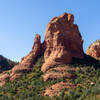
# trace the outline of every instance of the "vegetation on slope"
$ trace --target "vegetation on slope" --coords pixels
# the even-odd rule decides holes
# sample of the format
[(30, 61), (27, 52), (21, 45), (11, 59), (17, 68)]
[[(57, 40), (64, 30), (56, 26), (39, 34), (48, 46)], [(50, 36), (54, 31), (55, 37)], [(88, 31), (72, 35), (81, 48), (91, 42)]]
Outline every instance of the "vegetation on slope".
[[(100, 100), (100, 71), (98, 62), (99, 61), (93, 60), (93, 58), (88, 57), (83, 60), (81, 59), (74, 59), (73, 63), (68, 66), (78, 67), (77, 68), (79, 69), (73, 73), (77, 75), (77, 78), (75, 79), (71, 79), (70, 82), (73, 82), (71, 83), (76, 84), (76, 88), (72, 89), (68, 91), (65, 89), (62, 90), (60, 94), (60, 96), (55, 96), (51, 98), (47, 96), (45, 97), (43, 97), (43, 94), (46, 87), (61, 81), (65, 81), (63, 79), (57, 80), (51, 80), (47, 82), (45, 82), (42, 80), (42, 76), (41, 67), (44, 61), (43, 57), (39, 57), (41, 58), (37, 59), (36, 63), (33, 68), (32, 72), (28, 73), (29, 74), (24, 74), (20, 79), (16, 80), (13, 82), (8, 82), (2, 87), (0, 87), (0, 100)], [(88, 63), (85, 62), (88, 61)]]
[(13, 67), (15, 67), (13, 66), (17, 64), (17, 63), (6, 58), (1, 55), (0, 56), (0, 72), (11, 69)]

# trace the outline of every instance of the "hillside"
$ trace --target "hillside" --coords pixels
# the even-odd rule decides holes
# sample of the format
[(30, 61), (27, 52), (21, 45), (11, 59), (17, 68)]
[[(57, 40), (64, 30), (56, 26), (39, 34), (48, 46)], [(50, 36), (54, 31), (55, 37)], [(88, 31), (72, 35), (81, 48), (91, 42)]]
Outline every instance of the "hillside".
[[(31, 51), (24, 57), (22, 58), (20, 62), (11, 69), (7, 71), (0, 73), (0, 100), (100, 100), (100, 60), (91, 55), (93, 52), (93, 56), (94, 55), (98, 54), (100, 56), (98, 52), (98, 48), (100, 47), (99, 42), (96, 46), (95, 52), (91, 49), (89, 49), (89, 53), (85, 54), (83, 50), (83, 40), (80, 32), (78, 28), (77, 24), (74, 24), (74, 18), (73, 14), (65, 13), (60, 16), (56, 16), (48, 23), (45, 34), (45, 39), (42, 44), (41, 41), (41, 36), (37, 33), (34, 39), (34, 44)], [(88, 47), (91, 48), (92, 46)]]
[[(43, 72), (42, 74), (41, 69), (41, 67), (44, 61), (43, 56), (42, 56), (37, 59), (35, 64), (32, 70), (33, 71), (27, 74), (24, 74), (21, 78), (16, 80), (12, 82), (6, 82), (6, 84), (4, 86), (0, 87), (0, 100), (35, 100), (70, 100), (100, 100), (100, 71), (99, 67), (97, 64), (96, 60), (90, 57), (88, 57), (88, 60), (84, 59), (88, 62), (86, 64), (84, 63), (84, 64), (78, 60), (76, 60), (77, 62), (74, 61), (73, 64), (55, 66), (57, 67), (55, 68), (60, 67), (64, 67), (68, 66), (72, 69), (73, 68), (77, 69), (77, 71), (69, 71), (69, 73), (77, 75), (75, 76), (77, 77), (73, 79), (69, 79), (63, 78), (59, 79), (49, 80), (48, 82), (44, 82), (42, 79)], [(50, 87), (54, 84), (58, 83), (60, 82), (65, 82), (70, 83), (74, 86), (76, 87), (69, 89), (68, 88), (64, 88), (59, 92), (59, 96), (55, 95), (54, 97), (44, 96), (43, 95), (45, 89)], [(90, 64), (91, 61), (95, 61), (94, 62)], [(95, 66), (98, 66), (98, 67), (99, 68), (95, 68)], [(70, 84), (69, 86), (71, 86)], [(95, 99), (96, 98), (98, 99)]]
[(8, 59), (1, 55), (0, 56), (0, 72), (11, 69), (13, 67), (18, 63), (13, 61), (12, 61)]

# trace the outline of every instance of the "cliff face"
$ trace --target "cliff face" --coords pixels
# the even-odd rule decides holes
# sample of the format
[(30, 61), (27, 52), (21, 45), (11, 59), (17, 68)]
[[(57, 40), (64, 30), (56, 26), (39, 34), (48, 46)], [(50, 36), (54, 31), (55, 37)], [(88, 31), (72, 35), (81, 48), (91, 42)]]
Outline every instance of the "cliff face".
[[(73, 57), (74, 58), (84, 58), (83, 49), (83, 41), (77, 25), (75, 24), (74, 23), (74, 16), (71, 14), (64, 13), (63, 15), (56, 17), (55, 17), (51, 20), (47, 26), (45, 35), (45, 39), (43, 43), (41, 43), (41, 37), (37, 34), (34, 40), (34, 44), (32, 48), (32, 49), (27, 56), (23, 57), (20, 63), (10, 70), (4, 73), (0, 74), (0, 85), (3, 85), (6, 81), (6, 79), (9, 79), (11, 81), (15, 80), (15, 79), (20, 77), (24, 74), (22, 73), (30, 72), (34, 64), (37, 57), (41, 55), (44, 55), (44, 59), (45, 61), (41, 68), (42, 73), (43, 72), (46, 72), (50, 70), (52, 70), (52, 68), (55, 68), (55, 65), (66, 64), (72, 63), (71, 62)], [(50, 75), (46, 74), (45, 73), (43, 77), (44, 81), (47, 81), (51, 76), (51, 79), (56, 78), (68, 77), (70, 78), (75, 76), (68, 74), (60, 74), (56, 73), (54, 74), (50, 73)], [(61, 68), (60, 68), (59, 70), (65, 70)]]
[(51, 20), (47, 26), (45, 35), (45, 39), (46, 49), (44, 53), (44, 56), (45, 62), (42, 67), (41, 70), (44, 72), (48, 70), (52, 67), (53, 67), (58, 64), (67, 64), (71, 62), (73, 57), (76, 58), (81, 58), (85, 57), (83, 55), (83, 41), (80, 33), (78, 29), (78, 27), (75, 23), (74, 25), (74, 16), (71, 14), (64, 13), (63, 15), (56, 17), (55, 17)]
[(56, 65), (61, 64), (67, 64), (71, 62), (72, 60), (72, 58), (84, 58), (83, 53), (83, 41), (80, 33), (76, 24), (74, 24), (74, 16), (71, 14), (64, 13), (63, 15), (56, 17), (55, 17), (51, 20), (47, 26), (45, 35), (45, 39), (43, 43), (41, 43), (41, 37), (37, 34), (34, 40), (34, 45), (31, 51), (28, 55), (23, 58), (19, 65), (25, 66), (27, 67), (31, 67), (35, 62), (35, 58), (40, 55), (43, 54), (44, 54), (44, 56), (45, 62), (41, 68), (42, 71), (44, 72), (48, 70)]

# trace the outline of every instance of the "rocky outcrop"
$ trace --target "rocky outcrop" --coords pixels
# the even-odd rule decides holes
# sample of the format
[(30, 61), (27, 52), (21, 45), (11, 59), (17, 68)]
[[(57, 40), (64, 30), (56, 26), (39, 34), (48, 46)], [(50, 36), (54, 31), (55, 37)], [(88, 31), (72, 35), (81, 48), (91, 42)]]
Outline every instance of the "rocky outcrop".
[(44, 93), (44, 96), (50, 96), (51, 97), (56, 95), (59, 96), (61, 92), (62, 89), (67, 89), (67, 91), (72, 88), (75, 88), (77, 86), (69, 82), (60, 82), (58, 83), (57, 83), (51, 86), (52, 87), (47, 87), (47, 88)]
[(0, 75), (0, 86), (4, 85), (7, 80), (8, 82), (9, 78), (9, 71), (6, 71), (1, 74)]
[(41, 39), (40, 35), (37, 34), (34, 40), (34, 44), (31, 51), (27, 56), (23, 57), (20, 63), (22, 65), (29, 67), (33, 65), (35, 59), (40, 53), (41, 43)]
[[(77, 69), (75, 68), (70, 66), (66, 66), (62, 67), (60, 66), (55, 67), (57, 68), (52, 68), (46, 72), (43, 76), (43, 80), (46, 81), (53, 80), (57, 80), (62, 78), (69, 79), (75, 79), (76, 77), (76, 75), (75, 74), (71, 74), (74, 73)], [(69, 72), (73, 72), (71, 73)]]
[(77, 58), (81, 58), (85, 57), (83, 55), (83, 41), (80, 33), (78, 29), (78, 27), (75, 23), (74, 25), (74, 16), (71, 14), (64, 13), (63, 15), (56, 17), (55, 17), (51, 20), (47, 26), (47, 27), (45, 35), (45, 39), (46, 49), (44, 55), (45, 62), (42, 67), (41, 69), (44, 73), (45, 72), (56, 65), (61, 64), (67, 64), (71, 62), (73, 57)]
[[(35, 63), (35, 60), (37, 56), (39, 56), (40, 55), (40, 49), (41, 49), (41, 37), (37, 34), (34, 40), (34, 44), (31, 51), (28, 55), (22, 58), (21, 62), (19, 63), (19, 65), (16, 66), (12, 69), (12, 74), (10, 75), (11, 77), (10, 77), (10, 80), (14, 80), (15, 78), (18, 78), (18, 76), (20, 77), (21, 73), (30, 72), (31, 71), (31, 69), (34, 63)], [(17, 75), (18, 74), (18, 75)]]
[[(57, 65), (72, 63), (71, 62), (73, 57), (74, 58), (84, 58), (83, 49), (83, 41), (80, 33), (76, 24), (74, 24), (74, 16), (71, 14), (64, 13), (63, 15), (56, 17), (55, 17), (51, 20), (47, 26), (46, 32), (45, 35), (45, 39), (43, 43), (41, 43), (41, 37), (37, 34), (34, 40), (34, 44), (32, 49), (30, 53), (26, 56), (22, 58), (21, 62), (13, 68), (5, 73), (0, 74), (1, 78), (0, 79), (0, 83), (1, 85), (5, 83), (6, 79), (8, 79), (11, 81), (15, 80), (15, 79), (20, 77), (24, 74), (22, 73), (30, 72), (32, 68), (33, 67), (37, 57), (44, 54), (44, 58), (45, 62), (41, 68), (42, 73), (43, 72), (48, 72), (43, 75), (43, 79), (44, 81), (48, 81), (50, 79), (59, 79), (64, 77), (67, 78), (75, 78), (75, 75), (69, 73), (63, 72), (64, 68), (60, 68), (54, 69), (56, 64)], [(52, 70), (57, 70), (57, 72), (55, 73), (52, 72)], [(59, 70), (61, 71), (59, 74)], [(65, 70), (66, 72), (66, 69)]]
[(80, 59), (84, 58), (83, 47), (83, 41), (80, 33), (76, 24), (74, 24), (74, 16), (71, 14), (64, 13), (63, 15), (56, 17), (55, 17), (51, 20), (47, 26), (46, 32), (45, 35), (45, 47), (44, 58), (45, 62), (42, 66), (41, 68), (42, 72), (44, 72), (43, 76), (42, 76), (44, 81), (59, 80), (64, 80), (64, 82), (62, 82), (62, 81), (52, 85), (46, 88), (43, 95), (53, 97), (51, 96), (57, 95), (59, 96), (62, 89), (67, 89), (67, 91), (71, 88), (75, 88), (76, 86), (71, 83), (70, 84), (70, 79), (74, 79), (78, 77), (76, 76), (75, 72), (78, 69), (70, 66), (66, 66), (66, 64), (71, 63), (73, 58), (80, 58)]
[(41, 37), (37, 34), (34, 40), (34, 44), (32, 50), (31, 51), (27, 56), (23, 57), (20, 63), (12, 68), (11, 70), (4, 72), (0, 74), (0, 86), (2, 86), (7, 80), (7, 79), (12, 81), (16, 79), (16, 78), (20, 78), (23, 74), (23, 73), (30, 72), (32, 68), (34, 63), (35, 63), (36, 58), (44, 52), (44, 48), (43, 50), (41, 50), (44, 46), (44, 42), (42, 45), (41, 42)]
[(87, 51), (87, 55), (89, 55), (98, 60), (100, 60), (100, 40), (96, 40), (95, 42), (88, 47)]

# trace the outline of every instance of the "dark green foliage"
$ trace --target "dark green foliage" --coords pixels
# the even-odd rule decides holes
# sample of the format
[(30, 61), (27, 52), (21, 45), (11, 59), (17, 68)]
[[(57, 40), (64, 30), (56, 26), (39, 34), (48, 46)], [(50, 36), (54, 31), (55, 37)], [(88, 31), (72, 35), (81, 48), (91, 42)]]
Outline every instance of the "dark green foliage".
[(48, 97), (44, 98), (42, 95), (46, 86), (49, 86), (58, 82), (62, 81), (63, 79), (58, 80), (54, 80), (46, 82), (45, 83), (42, 79), (42, 75), (43, 73), (41, 71), (41, 67), (43, 63), (44, 62), (43, 57), (39, 57), (41, 58), (37, 59), (37, 63), (33, 66), (33, 68), (32, 72), (28, 74), (24, 74), (21, 78), (11, 83), (12, 82), (8, 82), (2, 87), (0, 87), (0, 100), (4, 100), (2, 99), (6, 100), (6, 96), (7, 98), (7, 100), (10, 100), (8, 99), (13, 100), (52, 100)]
[[(43, 72), (42, 74), (41, 69), (41, 67), (44, 61), (43, 56), (40, 57), (36, 59), (36, 63), (34, 64), (32, 72), (28, 73), (29, 74), (24, 74), (20, 79), (16, 80), (13, 82), (8, 82), (2, 87), (0, 87), (0, 100), (100, 100), (100, 71), (98, 63), (99, 62), (95, 60), (88, 56), (84, 57), (87, 59), (79, 60), (80, 59), (74, 60), (72, 64), (69, 65), (74, 66), (79, 69), (75, 72), (69, 72), (71, 73), (75, 73), (77, 77), (76, 79), (70, 79), (70, 82), (76, 85), (78, 87), (68, 90), (70, 91), (65, 90), (67, 89), (62, 89), (60, 93), (60, 96), (55, 96), (51, 98), (47, 96), (45, 97), (43, 97), (43, 94), (46, 87), (50, 87), (51, 85), (61, 81), (65, 81), (65, 79), (63, 78), (59, 80), (51, 80), (47, 82), (44, 82), (42, 79)], [(67, 65), (63, 65), (61, 66), (65, 66)], [(67, 93), (65, 92), (67, 91)]]
[(75, 67), (76, 66), (82, 67), (87, 66), (94, 66), (96, 68), (100, 68), (100, 66), (99, 61), (95, 59), (88, 55), (84, 54), (84, 58), (83, 59), (73, 58), (73, 60), (71, 64), (72, 65)]
[(0, 56), (0, 72), (3, 72), (1, 71), (12, 69), (10, 68), (15, 67), (13, 66), (17, 64), (17, 62), (12, 61), (6, 58), (1, 55)]

